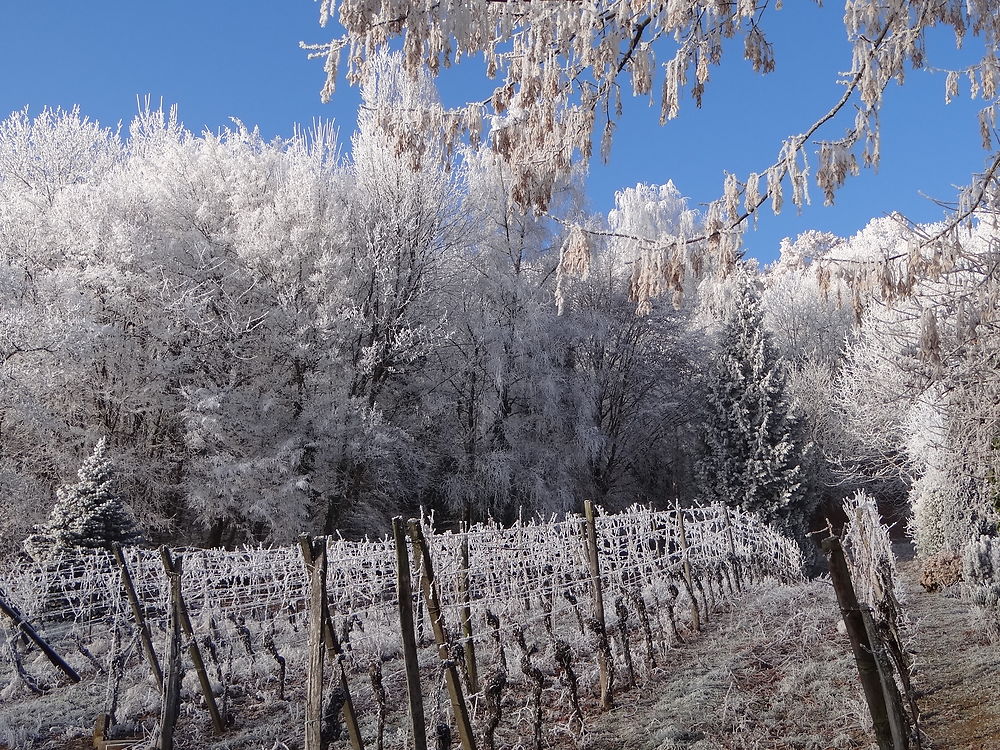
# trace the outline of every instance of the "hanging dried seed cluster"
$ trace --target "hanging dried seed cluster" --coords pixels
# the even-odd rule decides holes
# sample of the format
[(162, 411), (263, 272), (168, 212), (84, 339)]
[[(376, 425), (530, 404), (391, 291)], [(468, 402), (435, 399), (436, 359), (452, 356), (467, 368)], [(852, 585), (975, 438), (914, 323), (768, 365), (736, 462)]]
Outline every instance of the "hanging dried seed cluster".
[[(676, 0), (658, 5), (638, 0), (498, 0), (479, 3), (457, 0), (430, 3), (401, 0), (321, 0), (321, 25), (336, 17), (346, 32), (325, 44), (303, 45), (313, 57), (324, 58), (327, 77), (323, 98), (332, 96), (341, 58), (347, 54), (347, 79), (355, 84), (371, 75), (385, 50), (401, 41), (399, 63), (414, 77), (425, 71), (435, 74), (466, 57), (483, 55), (486, 76), (497, 81), (492, 93), (452, 111), (436, 105), (392, 110), (383, 124), (399, 149), (422, 151), (422, 139), (443, 137), (446, 154), (465, 136), (476, 144), (484, 137), (511, 170), (510, 201), (521, 208), (545, 212), (557, 181), (569, 172), (575, 153), (589, 159), (595, 132), (602, 132), (602, 153), (607, 156), (617, 118), (621, 115), (622, 78), (629, 81), (633, 93), (658, 104), (663, 122), (679, 115), (681, 95), (687, 89), (699, 106), (713, 66), (721, 63), (725, 39), (742, 36), (744, 56), (756, 72), (767, 73), (775, 67), (773, 52), (762, 25), (772, 11), (751, 0)], [(796, 208), (809, 203), (808, 180), (813, 176), (827, 203), (860, 165), (877, 166), (880, 157), (879, 114), (887, 84), (904, 80), (907, 69), (927, 68), (925, 32), (933, 26), (950, 26), (959, 45), (971, 33), (983, 42), (984, 53), (978, 64), (946, 73), (946, 100), (958, 96), (964, 79), (971, 95), (985, 102), (978, 119), (984, 147), (992, 148), (1000, 71), (1000, 17), (992, 0), (847, 0), (844, 13), (844, 32), (852, 47), (852, 60), (843, 80), (844, 95), (806, 130), (786, 138), (774, 163), (745, 177), (727, 174), (720, 199), (709, 204), (699, 236), (645, 241), (633, 285), (639, 310), (648, 309), (650, 298), (667, 291), (680, 292), (684, 269), (692, 266), (687, 246), (693, 243), (719, 260), (711, 267), (724, 273), (740, 255), (742, 223), (768, 202), (776, 213), (784, 206), (787, 191)], [(850, 106), (857, 112), (843, 137), (818, 141), (819, 131)], [(960, 210), (981, 201), (982, 187), (972, 186), (962, 194)]]

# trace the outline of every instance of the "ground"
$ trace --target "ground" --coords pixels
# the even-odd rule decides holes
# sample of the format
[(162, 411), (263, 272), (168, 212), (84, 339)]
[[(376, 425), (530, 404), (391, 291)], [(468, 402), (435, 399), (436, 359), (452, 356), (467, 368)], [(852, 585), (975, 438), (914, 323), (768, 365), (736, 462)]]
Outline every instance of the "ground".
[[(836, 608), (829, 586), (822, 578), (803, 587), (778, 587), (718, 616), (700, 639), (680, 651), (655, 689), (622, 697), (622, 706), (593, 722), (591, 737), (593, 750), (610, 750), (625, 747), (637, 750), (873, 747), (860, 730), (869, 726), (846, 636), (836, 628)], [(923, 750), (995, 750), (1000, 747), (1000, 651), (987, 640), (974, 607), (955, 590), (928, 593), (919, 586), (919, 563), (907, 559), (899, 566), (910, 625), (912, 653), (924, 735)]]
[(838, 613), (830, 583), (822, 579), (803, 585), (772, 587), (714, 616), (701, 636), (675, 651), (656, 684), (619, 697), (619, 707), (592, 722), (586, 747), (596, 750), (690, 750), (778, 748), (867, 748), (866, 715), (846, 636), (837, 629)]
[(1000, 653), (995, 645), (988, 642), (973, 607), (955, 591), (927, 593), (918, 585), (919, 569), (917, 561), (906, 561), (901, 567), (901, 575), (907, 596), (906, 607), (912, 625), (914, 660), (917, 671), (915, 678), (922, 718), (922, 728), (926, 736), (925, 750), (994, 750), (1000, 746), (1000, 704), (997, 700), (997, 692), (1000, 687)]

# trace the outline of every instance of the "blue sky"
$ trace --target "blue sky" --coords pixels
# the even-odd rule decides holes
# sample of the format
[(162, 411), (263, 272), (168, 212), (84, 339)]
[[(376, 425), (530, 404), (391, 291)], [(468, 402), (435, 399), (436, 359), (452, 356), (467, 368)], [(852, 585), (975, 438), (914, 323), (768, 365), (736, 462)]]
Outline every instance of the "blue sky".
[[(298, 41), (323, 42), (331, 33), (318, 27), (318, 6), (311, 0), (177, 0), (163, 4), (122, 0), (76, 3), (36, 0), (8, 4), (0, 45), (0, 117), (27, 105), (36, 113), (46, 106), (79, 106), (84, 114), (109, 126), (132, 118), (139, 95), (178, 105), (182, 121), (192, 130), (217, 129), (234, 117), (260, 128), (265, 137), (289, 135), (295, 123), (307, 124), (316, 118), (334, 119), (345, 143), (354, 123), (358, 92), (342, 84), (330, 105), (318, 101), (324, 75), (320, 61), (308, 61)], [(849, 67), (850, 59), (840, 20), (841, 5), (832, 0), (822, 9), (805, 0), (787, 0), (785, 10), (771, 14), (767, 28), (776, 49), (777, 70), (766, 77), (753, 73), (736, 47), (712, 74), (701, 111), (685, 100), (679, 119), (660, 128), (657, 109), (642, 99), (627, 99), (609, 164), (593, 163), (588, 184), (592, 210), (605, 212), (612, 207), (615, 190), (640, 182), (662, 183), (670, 179), (697, 205), (719, 195), (725, 169), (744, 177), (771, 164), (785, 135), (806, 129), (840, 95), (836, 73)], [(834, 207), (823, 207), (821, 194), (813, 189), (813, 204), (800, 216), (791, 208), (778, 217), (762, 215), (758, 229), (745, 237), (749, 254), (766, 261), (775, 257), (780, 239), (811, 228), (851, 235), (871, 219), (895, 210), (922, 222), (940, 218), (943, 210), (920, 194), (948, 201), (984, 162), (975, 116), (978, 106), (966, 97), (944, 106), (944, 76), (914, 71), (904, 87), (891, 86), (883, 116), (883, 159), (878, 174), (867, 172), (847, 184)], [(479, 75), (449, 76), (442, 91), (446, 104), (483, 95), (471, 90)], [(938, 65), (951, 64), (979, 50), (973, 41), (964, 55), (955, 54), (950, 37), (931, 37), (930, 58)]]

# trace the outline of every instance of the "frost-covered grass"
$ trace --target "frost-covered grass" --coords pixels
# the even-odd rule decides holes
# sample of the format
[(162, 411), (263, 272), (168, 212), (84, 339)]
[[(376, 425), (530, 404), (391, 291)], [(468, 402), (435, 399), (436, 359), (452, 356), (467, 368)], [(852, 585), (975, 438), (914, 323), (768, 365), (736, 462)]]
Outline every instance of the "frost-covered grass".
[(32, 696), (16, 678), (0, 691), (0, 748), (15, 750), (31, 748), (41, 750), (71, 747), (73, 739), (90, 735), (96, 715), (95, 708), (103, 703), (103, 683), (87, 680), (76, 685), (61, 687), (47, 692), (41, 696)]
[[(582, 733), (569, 716), (567, 687), (558, 680), (549, 642), (542, 632), (528, 633), (528, 642), (540, 649), (532, 658), (546, 677), (544, 737), (550, 747), (667, 750), (678, 748), (861, 748), (863, 715), (846, 638), (836, 630), (836, 608), (828, 585), (821, 582), (788, 586), (767, 582), (737, 602), (726, 604), (709, 618), (704, 634), (695, 634), (681, 622), (684, 644), (671, 637), (656, 646), (657, 667), (649, 669), (641, 636), (635, 632), (631, 642), (640, 687), (623, 692), (624, 670), (619, 647), (615, 650), (619, 676), (615, 710), (600, 715), (597, 705), (597, 674), (594, 661), (581, 653), (583, 643), (575, 645), (586, 724)], [(300, 746), (302, 681), (287, 685), (286, 700), (278, 700), (271, 684), (258, 681), (232, 685), (227, 699), (236, 721), (224, 737), (210, 740), (207, 714), (200, 702), (193, 672), (189, 671), (184, 684), (184, 702), (176, 739), (180, 748), (210, 746), (235, 750)], [(80, 685), (56, 687), (54, 673), (46, 686), (55, 688), (36, 698), (16, 679), (7, 684), (0, 697), (0, 747), (54, 750), (79, 746), (105, 702), (107, 679), (93, 672)], [(504, 640), (511, 681), (504, 695), (503, 718), (497, 736), (497, 748), (527, 747), (531, 735), (526, 684), (519, 668), (520, 649)], [(383, 665), (390, 699), (386, 747), (404, 747), (407, 718), (395, 663)], [(136, 718), (147, 737), (152, 731), (159, 701), (151, 685), (138, 684), (123, 693), (120, 712)], [(366, 737), (374, 736), (374, 710), (368, 690), (359, 689), (357, 707)], [(448, 715), (447, 701), (425, 696), (430, 729), (439, 710)], [(498, 653), (486, 646), (479, 652), (481, 677), (497, 660)], [(436, 671), (430, 649), (421, 649), (422, 663), (432, 685)], [(25, 663), (30, 673), (47, 675), (44, 664), (37, 655)], [(482, 705), (473, 707), (473, 718), (478, 728), (483, 727)], [(351, 684), (360, 687), (367, 675), (355, 671)]]
[(686, 649), (678, 649), (669, 665), (658, 674), (655, 686), (620, 698), (621, 708), (594, 724), (587, 747), (593, 750), (617, 748), (640, 750), (690, 750), (788, 748), (823, 750), (831, 748), (868, 748), (870, 720), (861, 694), (847, 636), (838, 630), (839, 612), (829, 582), (820, 580), (803, 585), (765, 587), (730, 612), (717, 616), (702, 637)]
[[(655, 669), (644, 667), (641, 642), (633, 645), (640, 687), (616, 693), (616, 708), (601, 715), (596, 708), (596, 672), (591, 661), (579, 661), (586, 726), (581, 734), (568, 719), (567, 693), (554, 674), (547, 645), (539, 641), (540, 651), (534, 658), (547, 679), (545, 738), (548, 747), (587, 750), (680, 750), (798, 748), (819, 750), (868, 747), (867, 713), (861, 698), (847, 637), (837, 629), (838, 612), (829, 583), (821, 580), (806, 584), (780, 585), (769, 582), (711, 615), (702, 635), (682, 628), (686, 643), (671, 642), (669, 650), (658, 652)], [(8, 686), (0, 701), (0, 747), (51, 749), (77, 747), (103, 702), (105, 681), (95, 677), (79, 685), (61, 688), (33, 699), (22, 686)], [(300, 747), (301, 684), (289, 685), (289, 701), (233, 691), (230, 698), (236, 722), (222, 739), (209, 740), (207, 713), (198, 704), (194, 675), (190, 671), (185, 682), (186, 700), (176, 738), (181, 748), (212, 747), (241, 750)], [(511, 680), (505, 699), (497, 747), (506, 750), (531, 746), (526, 694), (516, 646), (505, 643)], [(405, 706), (390, 679), (394, 665), (385, 664), (390, 697), (387, 748), (404, 746)], [(124, 696), (133, 714), (146, 710), (146, 730), (151, 729), (157, 697), (149, 689)], [(363, 697), (358, 707), (367, 737), (374, 735), (373, 709)], [(486, 648), (481, 654), (481, 674), (496, 657)], [(431, 728), (436, 711), (434, 698), (425, 697)], [(472, 714), (481, 727), (482, 711)], [(425, 657), (425, 669), (434, 669)]]

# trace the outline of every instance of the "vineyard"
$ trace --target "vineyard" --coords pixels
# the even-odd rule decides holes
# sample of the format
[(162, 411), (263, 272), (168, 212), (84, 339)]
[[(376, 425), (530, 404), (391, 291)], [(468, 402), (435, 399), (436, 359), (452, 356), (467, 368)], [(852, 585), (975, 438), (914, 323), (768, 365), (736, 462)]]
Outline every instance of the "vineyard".
[[(747, 513), (715, 507), (657, 511), (636, 507), (620, 514), (520, 522), (508, 528), (483, 523), (461, 531), (434, 532), (431, 518), (397, 526), (395, 538), (358, 541), (330, 538), (288, 547), (226, 550), (125, 548), (118, 557), (102, 552), (17, 563), (0, 578), (0, 597), (67, 664), (62, 673), (22, 632), (10, 631), (3, 670), (3, 702), (43, 700), (74, 690), (80, 726), (105, 713), (121, 733), (154, 740), (171, 680), (184, 679), (177, 728), (177, 746), (205, 745), (211, 732), (227, 747), (302, 747), (311, 737), (375, 748), (407, 748), (422, 728), (438, 747), (537, 747), (582, 736), (589, 714), (614, 701), (616, 692), (643, 683), (671, 649), (681, 648), (720, 604), (764, 579), (798, 580), (802, 563), (797, 546)], [(21, 726), (0, 738), (15, 747), (62, 747), (43, 727)], [(187, 677), (176, 676), (182, 648)]]

